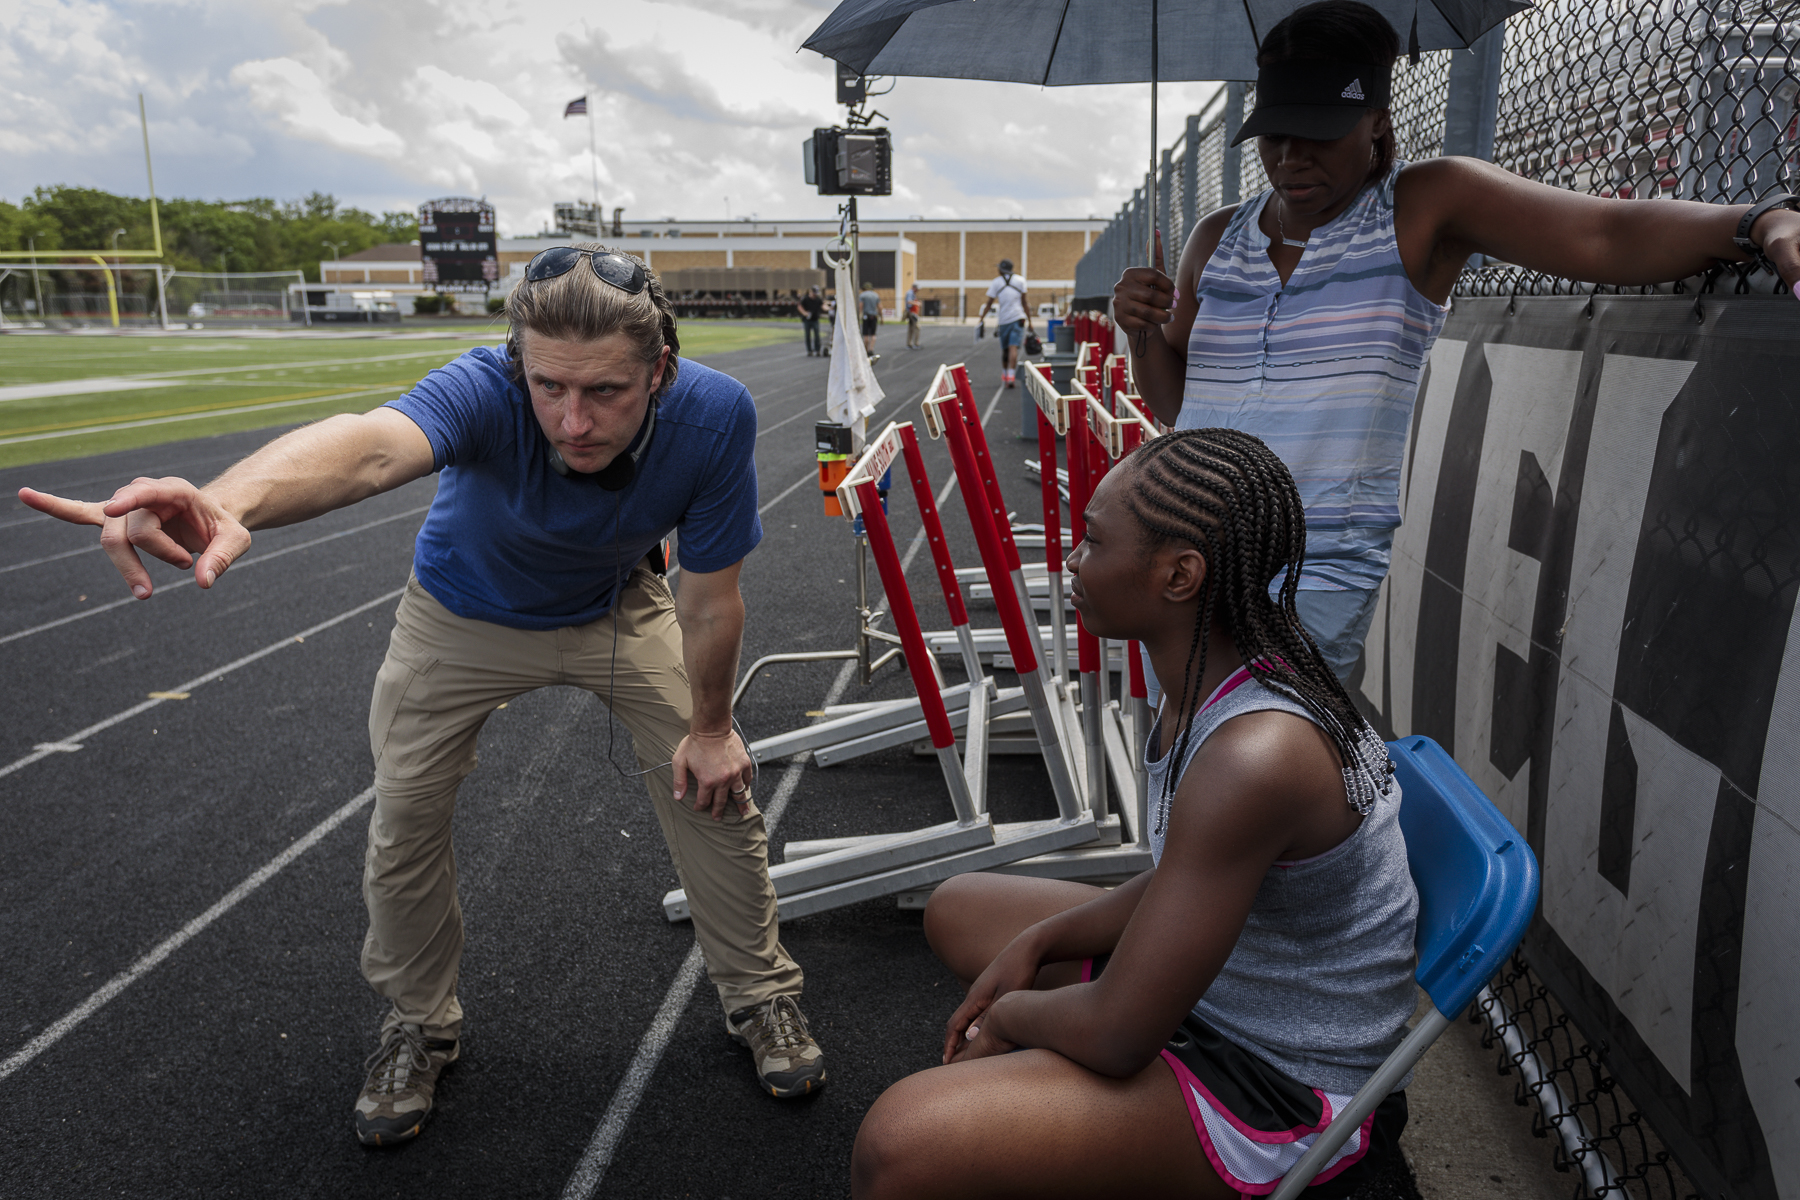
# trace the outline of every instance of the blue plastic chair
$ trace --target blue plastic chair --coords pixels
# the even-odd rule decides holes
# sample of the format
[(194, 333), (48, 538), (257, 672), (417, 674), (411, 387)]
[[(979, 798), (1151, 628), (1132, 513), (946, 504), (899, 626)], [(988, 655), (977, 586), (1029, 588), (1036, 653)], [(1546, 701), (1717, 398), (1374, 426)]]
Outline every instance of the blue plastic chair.
[(1539, 893), (1539, 866), (1524, 839), (1446, 752), (1433, 739), (1415, 735), (1388, 744), (1403, 795), (1399, 817), (1408, 852), (1409, 865), (1419, 896), (1416, 980), (1433, 1001), (1433, 1007), (1282, 1180), (1270, 1200), (1294, 1200), (1435, 1041), (1512, 954), (1533, 916)]

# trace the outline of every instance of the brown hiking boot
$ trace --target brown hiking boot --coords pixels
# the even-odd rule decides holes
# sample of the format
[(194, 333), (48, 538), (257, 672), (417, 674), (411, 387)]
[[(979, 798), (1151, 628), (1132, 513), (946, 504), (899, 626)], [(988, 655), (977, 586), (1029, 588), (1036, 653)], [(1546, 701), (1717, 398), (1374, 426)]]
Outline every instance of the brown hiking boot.
[(386, 1032), (378, 1049), (367, 1059), (368, 1074), (355, 1106), (355, 1127), (359, 1141), (370, 1146), (392, 1146), (415, 1137), (432, 1108), (435, 1089), (442, 1070), (459, 1058), (459, 1040), (425, 1038), (419, 1025), (402, 1023)]
[(827, 1079), (822, 1051), (809, 1033), (806, 1021), (793, 996), (782, 995), (762, 1004), (741, 1009), (727, 1016), (727, 1030), (734, 1040), (752, 1050), (755, 1072), (762, 1086), (775, 1098), (795, 1098), (821, 1090)]

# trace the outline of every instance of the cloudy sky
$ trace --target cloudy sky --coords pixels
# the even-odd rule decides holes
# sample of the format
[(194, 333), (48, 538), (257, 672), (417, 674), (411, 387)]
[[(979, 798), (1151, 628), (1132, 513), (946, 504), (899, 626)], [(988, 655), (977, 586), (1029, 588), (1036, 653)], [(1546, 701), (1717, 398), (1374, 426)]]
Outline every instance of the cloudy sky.
[[(160, 196), (294, 198), (317, 189), (369, 210), (410, 209), (423, 199), (452, 194), (484, 195), (496, 204), (503, 235), (541, 229), (553, 202), (592, 193), (587, 122), (561, 116), (565, 103), (586, 92), (595, 116), (600, 199), (636, 218), (829, 217), (833, 206), (801, 182), (800, 144), (812, 127), (838, 121), (831, 63), (798, 47), (829, 11), (834, 0), (367, 0), (0, 0), (0, 197), (15, 201), (39, 184), (87, 185), (140, 195), (145, 191), (135, 96), (145, 93)], [(866, 205), (865, 215), (957, 217), (1110, 215), (1136, 185), (1148, 154), (1148, 87), (1041, 89), (1012, 84), (903, 79), (878, 103), (896, 137), (895, 195)], [(1213, 86), (1177, 83), (1162, 88), (1164, 144)]]

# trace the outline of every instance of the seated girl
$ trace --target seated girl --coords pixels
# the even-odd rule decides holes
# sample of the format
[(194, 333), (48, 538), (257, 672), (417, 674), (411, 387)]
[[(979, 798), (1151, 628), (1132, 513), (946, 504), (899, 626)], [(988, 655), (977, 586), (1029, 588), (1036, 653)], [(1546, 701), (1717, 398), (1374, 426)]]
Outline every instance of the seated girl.
[[(1306, 536), (1301, 500), (1287, 468), (1252, 434), (1202, 428), (1168, 434), (1144, 445), (1104, 478), (1086, 512), (1087, 538), (1070, 558), (1074, 603), (1095, 635), (1142, 642), (1166, 688), (1164, 706), (1146, 747), (1153, 868), (1115, 890), (1023, 876), (968, 874), (946, 881), (932, 897), (924, 921), (932, 949), (968, 989), (947, 1027), (942, 1064), (892, 1085), (868, 1112), (854, 1146), (853, 1191), (857, 1197), (1237, 1196), (1267, 1194), (1403, 1037), (1416, 1003), (1413, 976), (1416, 899), (1397, 816), (1401, 797), (1380, 739), (1361, 717), (1295, 614), (1295, 592)], [(1314, 1181), (1308, 1198), (1347, 1196), (1392, 1154), (1407, 1115), (1403, 1091), (1393, 1092)]]

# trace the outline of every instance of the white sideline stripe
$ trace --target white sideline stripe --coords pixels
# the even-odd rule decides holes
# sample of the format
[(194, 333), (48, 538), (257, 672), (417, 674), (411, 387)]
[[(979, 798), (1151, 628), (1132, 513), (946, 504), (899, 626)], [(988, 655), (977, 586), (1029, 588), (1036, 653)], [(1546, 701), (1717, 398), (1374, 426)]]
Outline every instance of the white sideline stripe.
[(175, 385), (166, 382), (122, 377), (103, 377), (46, 383), (0, 386), (0, 402), (58, 397), (67, 395), (90, 394), (161, 388)]
[[(561, 1200), (590, 1200), (596, 1193), (624, 1133), (693, 994), (704, 965), (697, 943), (685, 958), (625, 1072), (604, 1117), (566, 1184)], [(807, 756), (801, 755), (792, 760), (778, 783), (774, 797), (764, 811), (766, 835), (770, 841), (805, 768)], [(857, 663), (846, 662), (819, 707), (824, 708), (836, 703), (851, 682)], [(924, 544), (926, 530), (921, 525), (901, 562), (903, 576), (910, 568)], [(957, 482), (954, 471), (935, 499), (941, 508)], [(1003, 389), (997, 390), (982, 417), (984, 427), (999, 401)], [(765, 506), (765, 510), (798, 487), (797, 483)]]
[(370, 802), (376, 791), (371, 785), (290, 845), (179, 930), (110, 981), (0, 1064), (0, 1082), (21, 1069), (174, 953)]
[[(427, 511), (428, 505), (414, 508), (343, 530), (235, 562), (229, 571), (237, 571), (301, 550)], [(123, 599), (111, 602), (36, 626), (0, 636), (0, 645), (96, 615), (126, 605), (139, 602), (136, 597), (128, 596)], [(183, 578), (157, 587), (156, 592), (164, 592), (195, 584), (191, 574)]]
[[(165, 690), (171, 693), (186, 693), (289, 646), (300, 643), (306, 637), (322, 631), (398, 597), (405, 591), (403, 586), (345, 612), (278, 641), (213, 670)], [(168, 701), (164, 698), (151, 698), (54, 742), (41, 743), (34, 752), (0, 769), (0, 779), (67, 747), (77, 747), (89, 737)]]
[[(119, 385), (135, 388), (172, 386), (168, 381), (207, 375), (227, 375), (262, 370), (307, 370), (312, 368), (405, 360), (426, 357), (455, 357), (464, 352), (463, 347), (448, 351), (441, 349), (353, 358), (302, 360), (257, 364), (193, 368), (122, 376), (94, 377), (25, 385), (12, 385), (0, 389), (0, 401), (82, 393), (89, 391), (107, 391), (124, 390)], [(38, 392), (33, 390), (48, 387), (65, 389), (57, 392)], [(298, 382), (275, 380), (270, 383)]]
[(254, 404), (153, 418), (80, 427), (0, 439), (0, 446), (79, 436), (96, 433), (149, 427), (264, 411), (327, 403), (347, 399), (391, 393), (399, 395), (410, 389), (385, 386), (380, 388), (362, 389), (306, 398), (260, 404)]
[(99, 549), (99, 544), (95, 543), (75, 549), (6, 566), (0, 568), (0, 574), (57, 561)]

